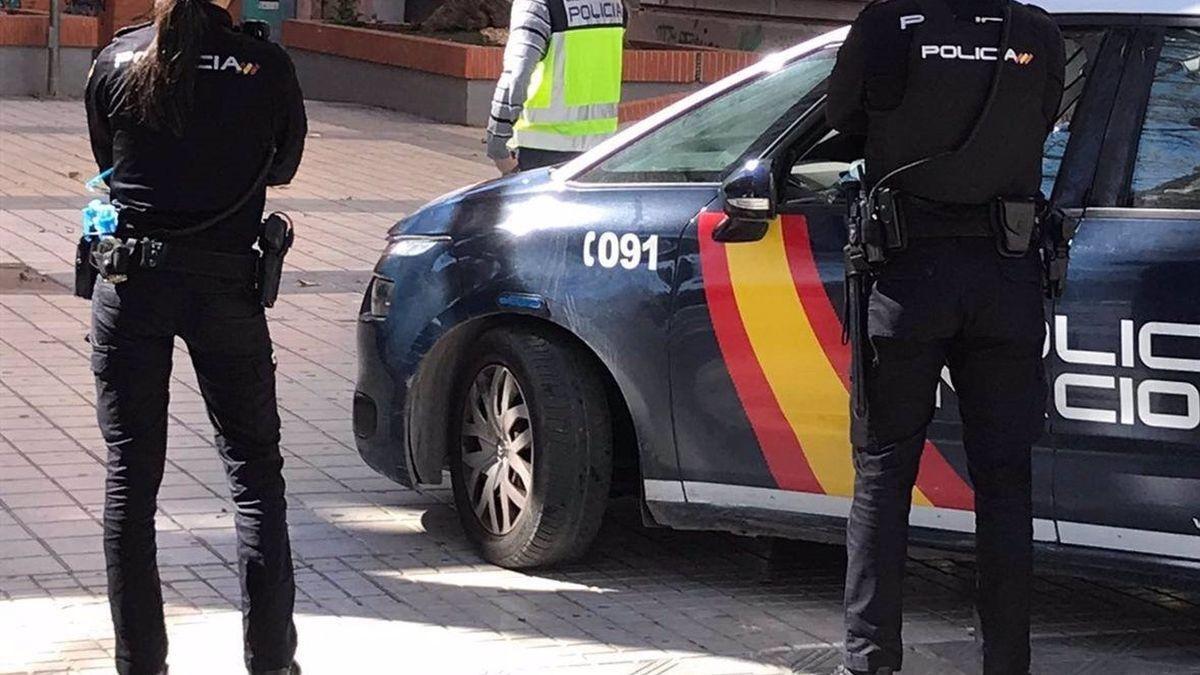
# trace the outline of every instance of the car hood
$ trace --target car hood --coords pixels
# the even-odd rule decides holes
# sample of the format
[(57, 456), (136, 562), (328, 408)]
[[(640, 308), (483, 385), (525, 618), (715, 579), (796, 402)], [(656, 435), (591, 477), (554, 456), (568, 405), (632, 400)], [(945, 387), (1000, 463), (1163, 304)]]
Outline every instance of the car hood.
[(551, 178), (551, 169), (541, 169), (521, 173), (461, 188), (435, 199), (395, 224), (389, 231), (389, 237), (450, 235), (456, 237), (469, 235), (495, 226), (505, 205), (538, 193), (557, 188), (559, 184)]

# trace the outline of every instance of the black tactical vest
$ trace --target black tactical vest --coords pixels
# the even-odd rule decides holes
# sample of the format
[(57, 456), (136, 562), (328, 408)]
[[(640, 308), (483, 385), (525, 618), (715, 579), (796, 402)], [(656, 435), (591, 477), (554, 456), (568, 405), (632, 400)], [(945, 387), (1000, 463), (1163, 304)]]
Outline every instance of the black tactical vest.
[[(979, 129), (967, 147), (954, 154), (901, 173), (888, 185), (925, 199), (955, 204), (983, 204), (997, 197), (1036, 196), (1041, 182), (1043, 147), (1050, 125), (1045, 112), (1048, 72), (1056, 32), (1049, 16), (1040, 10), (1009, 1), (1008, 47), (1000, 47), (1004, 14), (990, 12), (990, 16), (957, 16), (946, 0), (890, 0), (885, 11), (875, 12), (869, 32), (881, 37), (867, 61), (865, 100), (870, 121), (866, 154), (869, 179), (872, 183), (902, 165), (960, 147), (979, 121)], [(879, 51), (881, 43), (900, 46), (890, 52), (898, 57), (907, 45), (907, 70), (887, 61), (887, 55)], [(984, 107), (1000, 64), (998, 88), (990, 106)]]

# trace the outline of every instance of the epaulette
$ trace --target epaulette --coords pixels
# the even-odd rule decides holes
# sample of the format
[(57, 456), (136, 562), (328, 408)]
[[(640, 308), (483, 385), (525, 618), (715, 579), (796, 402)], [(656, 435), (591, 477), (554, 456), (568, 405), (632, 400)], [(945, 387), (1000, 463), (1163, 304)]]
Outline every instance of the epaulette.
[(1047, 10), (1040, 6), (1032, 3), (1020, 2), (1013, 2), (1012, 5), (1018, 5), (1026, 9), (1035, 11), (1038, 14), (1043, 15), (1048, 18), (1052, 18), (1052, 15)]
[(244, 20), (235, 30), (240, 33), (263, 41), (269, 41), (270, 37), (270, 24), (261, 20)]
[(143, 23), (127, 26), (116, 31), (115, 30), (114, 37), (118, 37), (153, 25), (154, 21), (147, 21)]
[(1015, 9), (1028, 11), (1033, 19), (1051, 23), (1055, 23), (1053, 16), (1045, 9), (1035, 4), (1014, 1), (1010, 3)]
[(895, 4), (901, 0), (871, 0), (864, 6), (863, 11), (870, 9), (875, 9), (888, 4)]
[[(863, 8), (861, 13), (881, 11), (887, 9), (891, 9), (894, 11), (909, 11), (909, 8), (903, 6), (906, 2), (906, 0), (870, 0)], [(907, 0), (911, 5), (912, 0)]]

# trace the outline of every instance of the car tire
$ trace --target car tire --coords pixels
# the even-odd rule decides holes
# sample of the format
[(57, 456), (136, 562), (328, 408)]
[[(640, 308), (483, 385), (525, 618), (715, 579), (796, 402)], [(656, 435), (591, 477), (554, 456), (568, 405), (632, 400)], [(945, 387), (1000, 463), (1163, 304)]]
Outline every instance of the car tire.
[(613, 444), (610, 413), (602, 381), (592, 359), (579, 348), (543, 331), (500, 327), (484, 333), (467, 351), (471, 355), (459, 372), (449, 448), (451, 474), (456, 507), (465, 532), (488, 562), (514, 569), (546, 566), (580, 557), (595, 538), (603, 516), (611, 483)]

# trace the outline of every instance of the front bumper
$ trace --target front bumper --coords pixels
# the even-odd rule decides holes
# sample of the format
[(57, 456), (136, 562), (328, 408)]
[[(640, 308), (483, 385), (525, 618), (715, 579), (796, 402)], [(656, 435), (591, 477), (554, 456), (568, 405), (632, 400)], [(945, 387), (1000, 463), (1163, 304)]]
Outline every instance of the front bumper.
[(353, 428), (358, 452), (371, 468), (390, 479), (407, 486), (414, 485), (408, 460), (408, 448), (404, 409), (406, 390), (398, 387), (382, 357), (381, 348), (381, 330), (386, 323), (360, 316), (357, 331), (357, 345), (359, 372), (353, 403)]
[(365, 291), (357, 328), (358, 375), (353, 404), (353, 426), (357, 448), (366, 463), (381, 474), (406, 486), (413, 486), (418, 478), (412, 466), (407, 419), (409, 388), (423, 358), (436, 339), (439, 318), (455, 298), (455, 286), (452, 279), (453, 260), (450, 255), (450, 240), (446, 237), (402, 237), (393, 240), (375, 268), (375, 275), (393, 281), (393, 287), (387, 316), (374, 316), (371, 310), (372, 283)]

